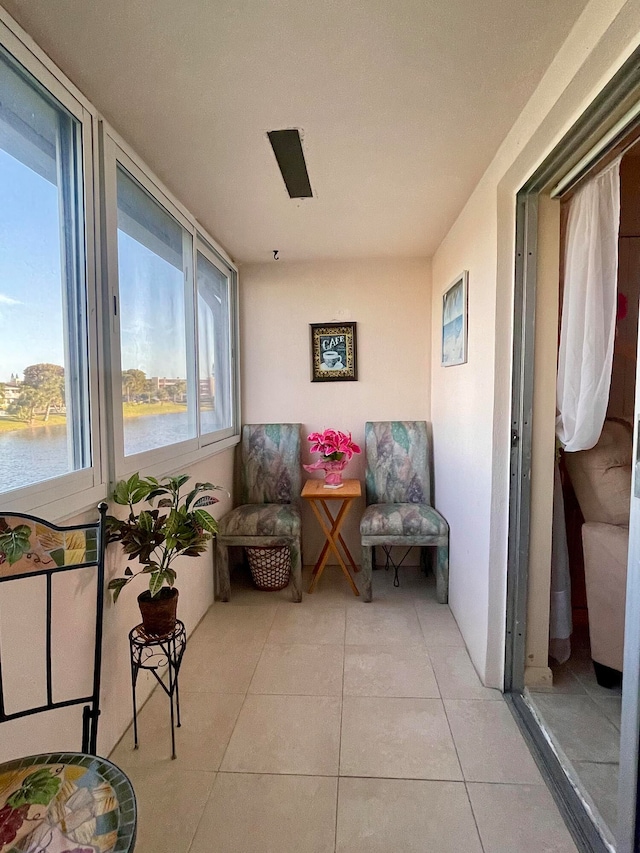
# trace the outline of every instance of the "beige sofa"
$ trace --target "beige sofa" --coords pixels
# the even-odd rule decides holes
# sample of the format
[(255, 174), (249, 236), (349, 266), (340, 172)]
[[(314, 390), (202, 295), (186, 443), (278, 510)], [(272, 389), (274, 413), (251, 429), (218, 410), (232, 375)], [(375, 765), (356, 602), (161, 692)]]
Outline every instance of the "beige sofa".
[(626, 422), (607, 420), (597, 444), (589, 450), (565, 454), (566, 466), (585, 521), (582, 532), (591, 653), (598, 683), (608, 688), (620, 683), (623, 661), (628, 535), (631, 489), (632, 429)]

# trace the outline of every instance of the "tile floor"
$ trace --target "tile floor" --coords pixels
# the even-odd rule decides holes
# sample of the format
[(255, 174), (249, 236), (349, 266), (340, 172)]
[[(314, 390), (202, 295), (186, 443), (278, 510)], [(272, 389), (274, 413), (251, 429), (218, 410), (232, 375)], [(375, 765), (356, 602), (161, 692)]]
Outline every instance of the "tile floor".
[(615, 834), (617, 819), (617, 793), (619, 762), (620, 726), (622, 697), (620, 688), (606, 689), (597, 684), (591, 660), (587, 634), (576, 633), (572, 639), (572, 655), (566, 663), (552, 666), (555, 681), (551, 688), (530, 688), (529, 697), (553, 738), (567, 759), (566, 765), (574, 780), (595, 806), (606, 826)]
[(133, 752), (130, 730), (111, 755), (133, 780), (139, 803), (138, 853), (410, 853), (576, 853), (575, 847), (500, 693), (481, 686), (450, 610), (436, 602), (434, 585), (416, 569), (403, 570), (400, 589), (392, 587), (392, 574), (379, 571), (374, 574), (374, 601), (369, 605), (354, 597), (336, 568), (327, 568), (316, 592), (297, 605), (288, 601), (288, 593), (262, 593), (236, 581), (229, 604), (215, 603), (190, 638), (180, 676), (183, 725), (177, 733), (177, 760), (170, 761), (167, 696), (156, 690), (139, 715), (140, 750)]

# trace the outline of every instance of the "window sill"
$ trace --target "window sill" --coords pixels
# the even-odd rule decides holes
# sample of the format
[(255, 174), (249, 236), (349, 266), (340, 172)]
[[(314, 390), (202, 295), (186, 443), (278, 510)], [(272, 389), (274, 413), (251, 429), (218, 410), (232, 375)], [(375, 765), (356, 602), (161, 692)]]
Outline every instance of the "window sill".
[(67, 496), (44, 499), (43, 497), (33, 496), (0, 501), (0, 511), (23, 513), (41, 517), (55, 524), (62, 522), (91, 510), (95, 511), (98, 504), (107, 498), (107, 491), (105, 483)]
[(225, 451), (235, 446), (240, 440), (240, 435), (234, 435), (200, 448), (194, 449), (161, 461), (154, 462), (134, 468), (126, 468), (116, 476), (118, 480), (126, 478), (136, 471), (143, 477), (152, 476), (159, 478), (184, 471), (185, 466), (196, 464)]
[[(96, 511), (97, 504), (107, 499), (110, 492), (104, 483), (66, 496), (48, 497), (33, 495), (7, 500), (0, 497), (0, 511), (24, 513), (39, 516), (55, 524), (65, 522), (74, 517)], [(139, 471), (142, 476), (154, 476), (159, 478), (184, 471), (185, 466), (196, 464), (233, 448), (240, 440), (240, 436), (231, 436), (206, 447), (175, 457), (160, 464), (151, 465)]]

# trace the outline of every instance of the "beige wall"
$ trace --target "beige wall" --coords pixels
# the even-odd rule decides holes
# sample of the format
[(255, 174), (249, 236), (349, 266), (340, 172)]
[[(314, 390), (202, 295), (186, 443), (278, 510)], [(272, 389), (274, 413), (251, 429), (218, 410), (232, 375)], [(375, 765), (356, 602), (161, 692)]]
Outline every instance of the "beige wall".
[[(515, 253), (515, 193), (639, 43), (640, 9), (637, 3), (618, 0), (592, 0), (581, 16), (433, 259), (433, 309), (432, 412), (438, 504), (451, 526), (451, 605), (476, 667), (487, 685), (502, 685), (504, 649), (509, 480), (511, 365), (514, 257)], [(450, 281), (462, 269), (469, 269), (469, 360), (466, 366), (442, 369), (436, 356), (441, 319), (440, 296)]]
[[(305, 433), (330, 427), (352, 432), (355, 442), (363, 444), (365, 420), (429, 419), (430, 351), (431, 320), (430, 263), (424, 259), (407, 260), (360, 260), (332, 262), (287, 263), (282, 261), (240, 267), (243, 422), (302, 422)], [(310, 322), (357, 321), (358, 382), (311, 383), (310, 379)], [(321, 540), (315, 520), (306, 507), (303, 522), (303, 545), (305, 562), (315, 561)], [(345, 524), (346, 542), (359, 563), (358, 518), (365, 504), (361, 501)], [(355, 456), (345, 473), (364, 479), (364, 456)], [(303, 442), (304, 462), (311, 461), (307, 442)]]
[[(108, 755), (130, 722), (132, 714), (128, 639), (128, 631), (141, 620), (135, 596), (146, 588), (145, 578), (139, 578), (124, 590), (116, 606), (109, 600), (105, 608), (101, 697), (101, 713), (99, 725), (98, 754)], [(62, 689), (78, 684), (78, 673), (90, 673), (93, 648), (90, 628), (95, 596), (85, 580), (64, 587), (59, 618), (54, 619), (53, 660), (62, 663), (56, 684)], [(77, 712), (58, 711), (41, 717), (30, 717), (3, 725), (0, 743), (0, 761), (21, 754), (29, 754), (41, 751), (80, 750), (81, 726)], [(36, 656), (43, 649), (44, 625), (32, 600), (10, 601), (3, 597), (5, 608), (0, 614), (0, 641), (7, 650), (15, 645), (15, 638), (20, 637), (20, 656), (31, 655), (33, 663), (18, 673), (19, 694), (15, 701), (24, 699), (23, 708), (33, 696), (37, 683), (44, 683), (36, 675)], [(178, 575), (176, 585), (180, 591), (178, 615), (190, 633), (213, 601), (212, 557), (208, 553), (198, 558), (183, 558), (177, 569)], [(194, 478), (230, 488), (233, 452), (229, 450), (187, 469)], [(106, 570), (107, 579), (121, 574), (125, 563), (118, 545), (108, 548)], [(139, 678), (138, 703), (144, 703), (155, 683), (151, 674), (142, 672)], [(229, 508), (229, 498), (220, 491), (221, 502), (211, 509), (218, 519)], [(141, 737), (167, 737), (167, 758), (170, 754), (169, 733), (169, 710), (167, 705), (167, 731), (142, 733)], [(95, 520), (97, 514), (93, 511), (68, 521), (74, 523)], [(42, 590), (34, 589), (34, 596), (42, 602)], [(85, 690), (88, 682), (85, 676), (81, 681)]]
[[(489, 211), (486, 201), (479, 193), (469, 202), (457, 224), (438, 251), (433, 262), (433, 282), (432, 411), (437, 507), (450, 524), (450, 606), (460, 626), (479, 673), (485, 670), (487, 622), (489, 588), (486, 568), (489, 556), (492, 437), (493, 353), (495, 330), (495, 295), (495, 259), (489, 250), (495, 243), (495, 211)], [(442, 295), (452, 281), (464, 268), (469, 271), (468, 298), (468, 360), (466, 364), (445, 368), (441, 366)]]

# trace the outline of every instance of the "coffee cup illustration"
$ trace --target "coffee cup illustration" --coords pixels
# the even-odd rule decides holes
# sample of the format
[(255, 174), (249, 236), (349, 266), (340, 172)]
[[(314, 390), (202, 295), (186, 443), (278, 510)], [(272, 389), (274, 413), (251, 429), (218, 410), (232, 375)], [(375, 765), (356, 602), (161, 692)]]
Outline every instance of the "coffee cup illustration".
[(343, 369), (344, 365), (342, 363), (340, 353), (334, 350), (327, 350), (322, 353), (323, 362), (321, 366), (322, 369), (327, 370)]

